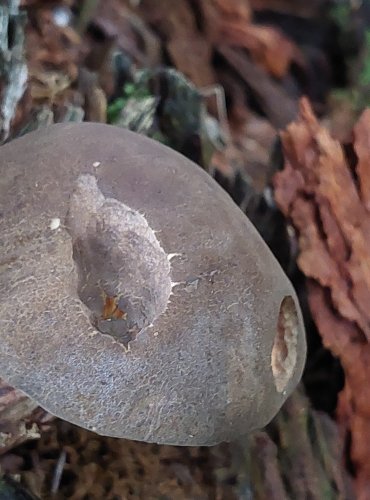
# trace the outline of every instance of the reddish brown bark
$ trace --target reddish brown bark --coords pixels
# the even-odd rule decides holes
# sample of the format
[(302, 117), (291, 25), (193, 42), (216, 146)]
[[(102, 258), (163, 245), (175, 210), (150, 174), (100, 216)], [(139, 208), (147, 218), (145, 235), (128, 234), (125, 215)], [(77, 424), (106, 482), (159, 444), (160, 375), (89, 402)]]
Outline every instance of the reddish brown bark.
[[(307, 100), (302, 100), (299, 119), (290, 125), (281, 135), (285, 158), (285, 168), (275, 176), (275, 197), (280, 208), (296, 229), (300, 248), (298, 265), (308, 279), (308, 297), (311, 311), (324, 343), (341, 362), (345, 373), (345, 386), (340, 395), (337, 416), (344, 432), (350, 435), (350, 456), (356, 472), (356, 481), (359, 498), (370, 498), (370, 449), (368, 445), (370, 438), (370, 220), (370, 149), (370, 113), (366, 110), (355, 128), (351, 161), (342, 147), (315, 118)], [(353, 156), (356, 164), (353, 168)]]

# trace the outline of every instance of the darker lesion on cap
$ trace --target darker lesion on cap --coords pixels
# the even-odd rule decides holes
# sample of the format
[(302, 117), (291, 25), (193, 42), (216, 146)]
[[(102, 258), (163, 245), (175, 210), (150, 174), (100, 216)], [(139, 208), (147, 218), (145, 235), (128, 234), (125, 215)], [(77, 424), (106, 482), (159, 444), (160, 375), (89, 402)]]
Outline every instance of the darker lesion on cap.
[(171, 291), (170, 264), (169, 259), (143, 215), (116, 199), (105, 197), (99, 188), (97, 179), (90, 175), (82, 175), (77, 179), (75, 189), (71, 197), (70, 207), (67, 219), (67, 228), (72, 236), (73, 258), (77, 268), (79, 277), (78, 294), (81, 300), (91, 312), (91, 322), (97, 330), (112, 337), (127, 348), (130, 342), (135, 339), (142, 329), (150, 325), (166, 309)]
[(271, 365), (276, 388), (278, 392), (283, 392), (294, 374), (297, 360), (297, 340), (299, 333), (300, 326), (296, 306), (293, 297), (289, 295), (284, 297), (281, 303), (277, 323), (277, 332), (274, 341), (271, 357)]

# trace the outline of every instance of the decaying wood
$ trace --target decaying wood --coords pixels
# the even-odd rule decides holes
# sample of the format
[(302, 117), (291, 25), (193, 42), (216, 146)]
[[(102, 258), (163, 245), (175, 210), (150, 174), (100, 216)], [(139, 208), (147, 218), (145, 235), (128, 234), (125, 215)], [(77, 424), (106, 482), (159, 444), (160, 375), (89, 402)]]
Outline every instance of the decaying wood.
[(343, 445), (335, 422), (325, 414), (312, 409), (301, 388), (295, 391), (274, 420), (265, 431), (257, 432), (250, 436), (248, 446), (239, 447), (241, 464), (238, 471), (246, 471), (247, 480), (243, 488), (251, 490), (253, 500), (305, 500), (309, 498), (313, 500), (339, 500), (352, 500), (354, 495), (350, 478), (346, 470), (342, 459), (343, 451)]
[(25, 441), (39, 438), (41, 429), (51, 417), (45, 412), (39, 408), (36, 402), (30, 399), (23, 393), (11, 387), (0, 379), (0, 455)]
[(25, 91), (27, 79), (27, 67), (24, 55), (24, 30), (25, 18), (24, 13), (19, 12), (18, 6), (19, 2), (15, 0), (11, 0), (4, 3), (0, 2), (0, 143), (7, 139), (12, 121), (15, 115), (17, 106)]
[(264, 112), (274, 126), (278, 128), (284, 127), (297, 116), (297, 102), (288, 95), (261, 67), (254, 65), (248, 56), (239, 50), (222, 45), (217, 48), (218, 52), (223, 56), (230, 65), (242, 78), (253, 91)]
[(290, 220), (297, 232), (300, 250), (298, 265), (308, 279), (308, 299), (312, 314), (326, 347), (340, 359), (345, 375), (345, 386), (340, 395), (337, 414), (343, 433), (343, 439), (350, 443), (350, 456), (355, 473), (358, 498), (365, 499), (370, 498), (370, 386), (370, 208), (370, 110), (365, 111), (354, 130), (353, 144), (345, 149), (319, 123), (313, 114), (308, 101), (301, 101), (300, 118), (281, 134), (286, 166), (275, 178), (275, 198), (282, 211)]

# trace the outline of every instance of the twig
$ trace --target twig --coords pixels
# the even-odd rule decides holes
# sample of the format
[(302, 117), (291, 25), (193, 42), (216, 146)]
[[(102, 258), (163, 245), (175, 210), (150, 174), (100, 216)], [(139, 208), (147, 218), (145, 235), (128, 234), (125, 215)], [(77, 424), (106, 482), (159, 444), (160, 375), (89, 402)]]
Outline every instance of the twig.
[(66, 459), (67, 454), (65, 450), (62, 450), (59, 457), (55, 468), (51, 487), (51, 491), (52, 495), (55, 495), (58, 491)]

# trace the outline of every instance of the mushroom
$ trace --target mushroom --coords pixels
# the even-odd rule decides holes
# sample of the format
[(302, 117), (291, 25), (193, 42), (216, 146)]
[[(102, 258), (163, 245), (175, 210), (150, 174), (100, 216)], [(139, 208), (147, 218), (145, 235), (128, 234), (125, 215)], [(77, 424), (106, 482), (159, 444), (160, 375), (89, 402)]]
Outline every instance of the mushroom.
[(292, 285), (249, 220), (215, 181), (196, 165), (174, 151), (143, 136), (108, 125), (87, 123), (54, 125), (15, 140), (0, 148), (0, 237), (2, 253), (0, 267), (0, 376), (58, 417), (103, 435), (174, 445), (211, 445), (230, 440), (269, 423), (300, 379), (305, 359), (306, 345), (301, 313)]

